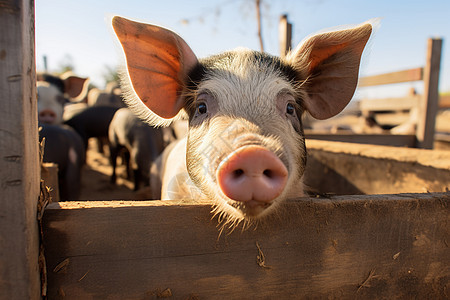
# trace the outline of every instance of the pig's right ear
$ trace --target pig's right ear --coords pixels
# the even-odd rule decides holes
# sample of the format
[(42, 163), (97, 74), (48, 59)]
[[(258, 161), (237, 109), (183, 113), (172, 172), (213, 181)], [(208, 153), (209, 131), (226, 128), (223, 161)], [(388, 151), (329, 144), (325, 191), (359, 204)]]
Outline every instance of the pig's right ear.
[(304, 78), (305, 82), (301, 85), (306, 92), (307, 96), (304, 100), (304, 104), (311, 115), (317, 119), (327, 119), (337, 114), (342, 111), (351, 99), (357, 86), (360, 61), (364, 48), (372, 32), (372, 26), (369, 22), (349, 29), (339, 31), (317, 34), (309, 38), (299, 45), (296, 50), (288, 54), (287, 59), (290, 64), (295, 68), (300, 78)]
[[(184, 40), (172, 31), (153, 25), (133, 21), (116, 16), (112, 20), (112, 26), (123, 48), (125, 54), (127, 71), (132, 89), (137, 96), (149, 110), (164, 120), (146, 120), (155, 125), (166, 124), (179, 113), (185, 103), (181, 95), (188, 73), (198, 62), (196, 56)], [(137, 106), (131, 99), (131, 106)], [(147, 115), (147, 119), (153, 117)], [(141, 112), (141, 116), (146, 115)]]

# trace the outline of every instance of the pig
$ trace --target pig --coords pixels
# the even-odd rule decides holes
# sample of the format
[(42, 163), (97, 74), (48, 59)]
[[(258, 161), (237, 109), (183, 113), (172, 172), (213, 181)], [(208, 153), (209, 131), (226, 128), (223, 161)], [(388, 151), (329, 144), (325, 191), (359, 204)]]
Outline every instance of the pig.
[(37, 74), (38, 114), (38, 122), (46, 124), (61, 124), (65, 104), (71, 101), (77, 101), (84, 98), (86, 96), (89, 79), (76, 76), (69, 72), (67, 72), (59, 77), (48, 74)]
[(138, 190), (141, 182), (145, 182), (145, 185), (149, 185), (149, 175), (151, 163), (160, 155), (164, 148), (164, 144), (163, 129), (151, 127), (138, 118), (127, 108), (121, 108), (115, 114), (109, 126), (110, 157), (112, 168), (111, 182), (115, 185), (116, 179), (116, 162), (119, 151), (124, 147), (130, 155), (131, 170), (133, 170), (134, 186), (134, 191)]
[(122, 108), (120, 107), (126, 107), (122, 100), (120, 87), (118, 87), (118, 83), (114, 82), (110, 82), (106, 85), (106, 89), (103, 91), (97, 88), (94, 88), (90, 90), (87, 96), (87, 104), (90, 106), (110, 106)]
[(316, 34), (307, 38), (285, 57), (281, 58), (266, 53), (240, 48), (199, 60), (186, 42), (174, 32), (158, 26), (133, 21), (116, 15), (112, 20), (112, 26), (122, 48), (126, 66), (122, 80), (122, 87), (125, 92), (125, 100), (132, 110), (152, 125), (165, 126), (184, 117), (188, 119), (188, 135), (169, 148), (171, 153), (163, 153), (165, 160), (160, 163), (161, 199), (209, 199), (214, 207), (212, 211), (221, 220), (221, 224), (235, 228), (239, 224), (257, 223), (278, 211), (285, 200), (305, 196), (302, 179), (306, 163), (305, 139), (301, 119), (302, 114), (308, 113), (315, 118), (322, 120), (334, 116), (344, 109), (351, 99), (357, 86), (359, 69), (362, 53), (372, 32), (372, 23), (368, 22), (346, 29)]
[(44, 152), (44, 162), (52, 162), (58, 164), (58, 176), (60, 196), (60, 200), (78, 200), (80, 195), (81, 181), (81, 169), (85, 159), (84, 150), (84, 146), (81, 137), (71, 128), (62, 124), (64, 106), (71, 101), (77, 101), (85, 97), (87, 90), (88, 78), (84, 78), (73, 75), (70, 71), (60, 76), (55, 76), (48, 74), (37, 74), (37, 91), (38, 117), (39, 125), (42, 129), (39, 135), (41, 139), (45, 137), (46, 141)]
[(66, 113), (64, 117), (68, 118), (63, 120), (64, 124), (71, 126), (81, 137), (85, 146), (86, 150), (88, 146), (88, 140), (93, 137), (101, 139), (108, 139), (108, 129), (111, 121), (114, 115), (118, 109), (117, 107), (103, 106), (87, 106), (78, 111), (76, 111), (72, 114)]
[(61, 201), (74, 200), (79, 200), (81, 189), (81, 180), (83, 164), (85, 160), (84, 153), (84, 146), (81, 138), (73, 129), (68, 126), (60, 125), (40, 124), (41, 129), (39, 132), (39, 140), (45, 139), (43, 159), (44, 162), (52, 162), (58, 164), (58, 182)]

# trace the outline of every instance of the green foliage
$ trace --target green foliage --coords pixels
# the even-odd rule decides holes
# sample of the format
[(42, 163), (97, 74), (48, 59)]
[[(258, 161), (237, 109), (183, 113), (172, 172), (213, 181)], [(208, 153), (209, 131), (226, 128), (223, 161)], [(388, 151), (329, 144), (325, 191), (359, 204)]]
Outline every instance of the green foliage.
[(104, 67), (105, 70), (102, 75), (105, 81), (105, 83), (114, 82), (119, 82), (119, 76), (118, 72), (117, 67), (113, 67), (106, 65)]
[(70, 71), (74, 72), (75, 68), (74, 62), (72, 57), (70, 54), (66, 54), (63, 59), (59, 62), (59, 65), (57, 70), (56, 73), (59, 74), (59, 75), (64, 73)]

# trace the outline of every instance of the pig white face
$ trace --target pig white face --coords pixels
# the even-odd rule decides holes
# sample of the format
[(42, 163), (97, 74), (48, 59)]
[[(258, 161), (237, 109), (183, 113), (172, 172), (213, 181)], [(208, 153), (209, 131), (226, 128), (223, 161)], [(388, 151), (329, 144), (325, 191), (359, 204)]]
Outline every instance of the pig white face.
[(303, 196), (303, 187), (301, 181), (306, 162), (306, 154), (301, 116), (306, 110), (317, 119), (326, 119), (339, 113), (352, 98), (357, 83), (360, 57), (373, 28), (367, 23), (351, 29), (315, 35), (307, 39), (284, 59), (253, 51), (240, 49), (204, 59), (198, 60), (187, 44), (176, 34), (160, 27), (131, 21), (120, 17), (114, 17), (113, 27), (124, 49), (127, 65), (127, 75), (123, 80), (129, 84), (128, 105), (151, 124), (164, 126), (185, 113), (189, 118), (189, 130), (186, 151), (186, 169), (191, 179), (205, 197), (214, 201), (216, 213), (223, 214), (230, 223), (256, 219), (274, 212), (280, 203), (287, 198)]
[(40, 81), (42, 82), (37, 82), (38, 106), (38, 119), (40, 123), (49, 124), (62, 124), (63, 107), (66, 101), (63, 93), (55, 86), (46, 82)]
[(204, 67), (190, 74), (190, 78), (199, 78), (199, 83), (186, 93), (186, 99), (190, 103), (187, 110), (190, 117), (187, 147), (187, 169), (192, 180), (209, 199), (216, 199), (217, 213), (223, 213), (237, 220), (261, 217), (273, 211), (282, 200), (291, 197), (303, 196), (303, 186), (299, 183), (303, 173), (305, 153), (304, 140), (300, 120), (302, 109), (295, 99), (301, 98), (288, 76), (294, 74), (293, 69), (281, 68), (280, 60), (248, 50), (240, 50), (215, 57), (201, 62)]
[(65, 103), (69, 101), (74, 101), (81, 100), (86, 95), (88, 79), (74, 76), (69, 73), (64, 73), (61, 78), (46, 74), (38, 74), (37, 88), (38, 104), (38, 122), (46, 124), (62, 124), (62, 117)]

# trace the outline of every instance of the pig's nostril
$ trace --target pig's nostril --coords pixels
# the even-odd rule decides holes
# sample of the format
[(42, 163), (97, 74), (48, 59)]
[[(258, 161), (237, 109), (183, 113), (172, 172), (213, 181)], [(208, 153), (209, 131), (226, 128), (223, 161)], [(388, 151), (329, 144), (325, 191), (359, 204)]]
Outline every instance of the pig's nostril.
[(269, 169), (267, 169), (263, 171), (263, 175), (269, 178), (272, 178), (273, 176), (273, 172)]
[(270, 203), (274, 199), (282, 193), (287, 181), (288, 173), (287, 169), (281, 160), (272, 152), (260, 146), (254, 145), (242, 147), (236, 150), (220, 163), (216, 174), (218, 183), (224, 195), (233, 200), (242, 202), (253, 201)]
[(238, 169), (233, 171), (233, 175), (236, 179), (237, 178), (244, 174), (244, 171), (242, 169)]
[(44, 117), (54, 117), (57, 115), (52, 111), (49, 110), (45, 110), (41, 112), (40, 111), (39, 116)]

